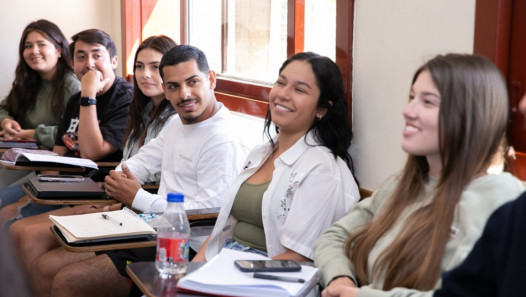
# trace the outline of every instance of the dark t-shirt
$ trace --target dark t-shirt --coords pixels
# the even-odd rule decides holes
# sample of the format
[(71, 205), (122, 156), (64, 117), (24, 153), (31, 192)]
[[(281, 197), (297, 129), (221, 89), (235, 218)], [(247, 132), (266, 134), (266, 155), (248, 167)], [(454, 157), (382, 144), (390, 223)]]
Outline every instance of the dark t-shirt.
[[(133, 95), (133, 86), (122, 78), (116, 77), (114, 83), (107, 92), (96, 97), (97, 101), (96, 107), (99, 124), (103, 139), (118, 149), (117, 151), (97, 161), (120, 161), (122, 157), (122, 140), (124, 136), (128, 114), (129, 105)], [(71, 96), (66, 108), (62, 122), (58, 129), (55, 145), (68, 147), (68, 151), (64, 156), (79, 156), (78, 145), (78, 130), (80, 107), (80, 92)]]

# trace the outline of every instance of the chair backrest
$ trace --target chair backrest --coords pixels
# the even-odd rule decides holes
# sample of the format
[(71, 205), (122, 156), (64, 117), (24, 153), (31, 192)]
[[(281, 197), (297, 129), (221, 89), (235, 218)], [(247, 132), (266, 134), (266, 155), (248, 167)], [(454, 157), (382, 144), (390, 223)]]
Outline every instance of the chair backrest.
[(371, 190), (365, 189), (360, 187), (359, 190), (360, 196), (360, 200), (362, 200), (363, 199), (371, 196), (373, 192)]

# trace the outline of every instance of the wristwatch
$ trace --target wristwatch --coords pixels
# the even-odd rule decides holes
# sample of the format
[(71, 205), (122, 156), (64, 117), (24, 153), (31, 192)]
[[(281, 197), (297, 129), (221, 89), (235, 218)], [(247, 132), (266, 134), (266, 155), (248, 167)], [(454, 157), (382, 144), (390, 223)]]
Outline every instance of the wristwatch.
[(81, 106), (85, 106), (96, 105), (97, 104), (97, 100), (93, 98), (87, 97), (80, 97), (80, 104)]

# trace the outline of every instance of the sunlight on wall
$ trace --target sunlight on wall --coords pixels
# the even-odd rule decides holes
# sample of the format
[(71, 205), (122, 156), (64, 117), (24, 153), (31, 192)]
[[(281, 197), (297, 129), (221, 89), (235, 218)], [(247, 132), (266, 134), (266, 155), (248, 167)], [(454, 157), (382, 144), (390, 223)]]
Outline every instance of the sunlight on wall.
[(136, 51), (140, 43), (143, 40), (153, 35), (166, 35), (170, 37), (180, 44), (180, 28), (179, 24), (180, 8), (178, 1), (168, 0), (158, 0), (156, 5), (152, 12), (143, 29), (142, 36), (142, 40), (136, 40), (134, 43), (133, 48), (130, 54), (126, 59), (127, 71), (127, 75), (133, 74), (133, 63)]
[(126, 76), (131, 75), (133, 74), (133, 70), (135, 54), (140, 43), (139, 40), (136, 40), (133, 45), (132, 51), (128, 57), (126, 57)]
[(143, 39), (153, 35), (161, 34), (166, 35), (174, 39), (178, 43), (180, 43), (180, 31), (179, 20), (180, 12), (179, 1), (167, 0), (158, 0), (158, 1), (150, 17), (144, 27), (143, 32)]

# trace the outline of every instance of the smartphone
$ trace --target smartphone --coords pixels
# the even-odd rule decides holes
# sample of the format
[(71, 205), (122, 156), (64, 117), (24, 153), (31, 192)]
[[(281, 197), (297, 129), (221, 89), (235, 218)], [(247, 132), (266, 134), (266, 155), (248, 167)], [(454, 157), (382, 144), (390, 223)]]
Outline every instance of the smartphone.
[(80, 175), (54, 175), (38, 174), (38, 181), (43, 182), (82, 182), (84, 179), (84, 177)]
[(237, 268), (244, 272), (293, 272), (301, 270), (301, 267), (297, 262), (290, 260), (235, 260), (234, 263)]

